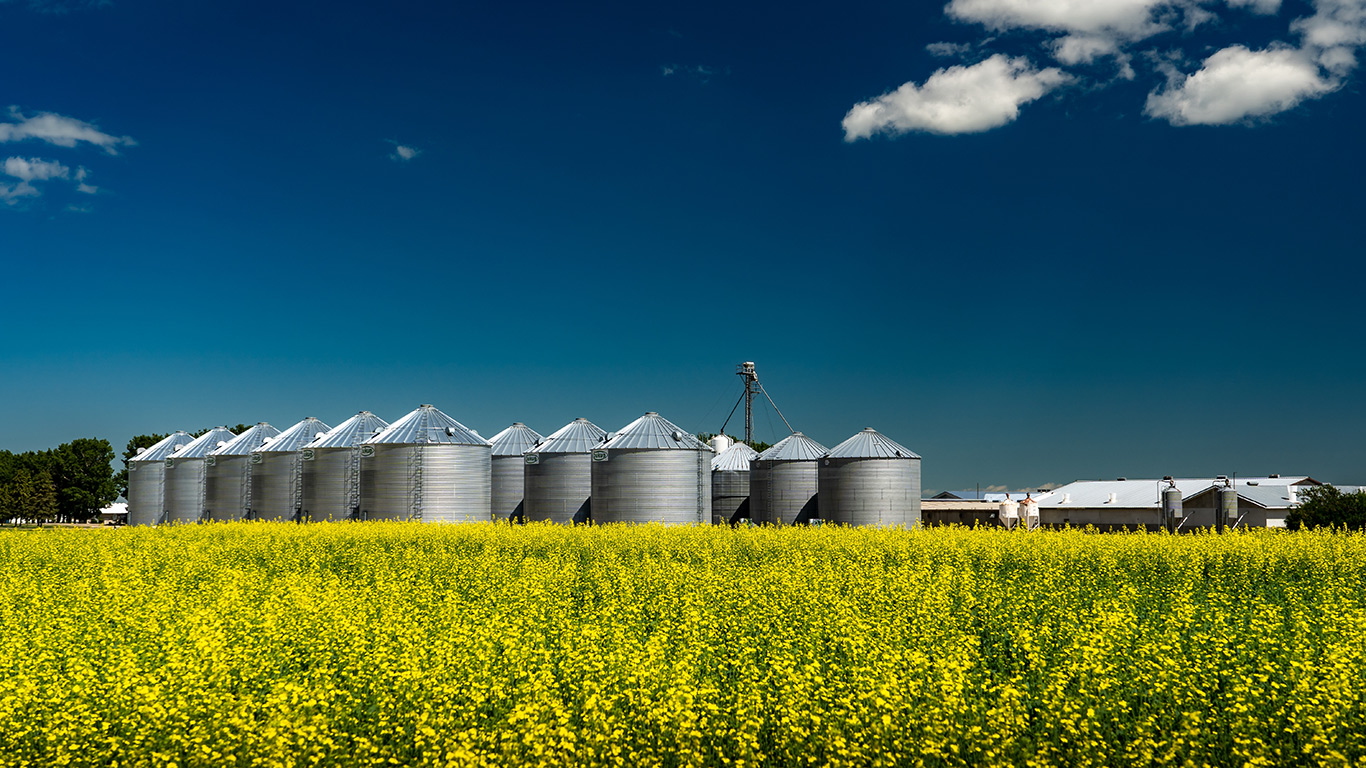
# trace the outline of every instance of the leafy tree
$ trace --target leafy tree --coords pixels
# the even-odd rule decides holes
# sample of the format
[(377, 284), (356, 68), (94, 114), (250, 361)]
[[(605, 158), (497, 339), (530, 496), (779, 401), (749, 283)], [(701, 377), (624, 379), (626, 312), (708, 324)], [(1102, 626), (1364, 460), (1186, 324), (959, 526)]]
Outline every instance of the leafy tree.
[(31, 501), (25, 517), (40, 522), (50, 522), (56, 519), (60, 512), (57, 488), (51, 472), (46, 468), (33, 475)]
[(153, 434), (149, 435), (138, 435), (129, 440), (122, 455), (123, 468), (113, 478), (118, 494), (127, 499), (128, 489), (128, 464), (131, 459), (138, 454), (138, 449), (147, 449), (169, 436), (168, 434)]
[(1286, 527), (1294, 531), (1303, 528), (1328, 527), (1355, 530), (1366, 529), (1366, 490), (1359, 490), (1353, 493), (1345, 493), (1333, 485), (1311, 486), (1299, 493), (1300, 504), (1291, 510), (1286, 519)]
[(69, 521), (87, 521), (96, 517), (101, 509), (114, 501), (118, 494), (111, 465), (114, 458), (113, 448), (107, 440), (94, 438), (82, 438), (61, 445), (53, 454), (53, 480), (55, 484), (60, 518)]

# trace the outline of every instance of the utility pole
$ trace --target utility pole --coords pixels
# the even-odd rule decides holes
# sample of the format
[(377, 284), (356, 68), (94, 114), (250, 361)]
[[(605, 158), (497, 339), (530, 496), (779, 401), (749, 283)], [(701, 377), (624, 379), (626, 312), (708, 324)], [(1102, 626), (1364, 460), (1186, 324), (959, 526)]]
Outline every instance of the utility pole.
[(753, 425), (753, 410), (752, 405), (754, 396), (758, 389), (758, 380), (754, 362), (745, 362), (737, 366), (736, 374), (742, 377), (744, 384), (745, 422), (745, 444), (753, 445), (752, 435)]

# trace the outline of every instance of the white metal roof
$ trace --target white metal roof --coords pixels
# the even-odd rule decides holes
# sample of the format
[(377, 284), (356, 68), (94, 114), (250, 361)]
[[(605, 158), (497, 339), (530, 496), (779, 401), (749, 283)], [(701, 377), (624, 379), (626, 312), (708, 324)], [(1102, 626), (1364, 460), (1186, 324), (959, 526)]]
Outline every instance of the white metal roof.
[(251, 454), (260, 448), (266, 441), (279, 435), (279, 430), (265, 422), (260, 422), (229, 441), (223, 446), (210, 453), (215, 456), (243, 456)]
[(369, 444), (446, 444), (490, 446), (489, 442), (475, 432), (431, 405), (425, 404), (404, 416), (370, 439), (363, 442)]
[(751, 461), (761, 454), (743, 442), (737, 442), (715, 456), (711, 461), (711, 470), (716, 471), (749, 471)]
[(190, 443), (183, 449), (174, 454), (173, 458), (202, 458), (217, 450), (220, 442), (225, 444), (235, 438), (233, 433), (225, 427), (216, 427), (197, 438)]
[(585, 418), (576, 418), (571, 422), (543, 439), (540, 445), (530, 450), (531, 453), (544, 454), (586, 453), (602, 445), (607, 433)]
[(381, 432), (389, 426), (387, 422), (369, 411), (362, 411), (334, 428), (319, 436), (307, 447), (318, 448), (348, 448), (356, 446)]
[(331, 427), (313, 417), (307, 417), (262, 444), (258, 452), (267, 452), (282, 453), (298, 451), (310, 443), (319, 435), (327, 432)]
[[(1040, 507), (1160, 508), (1160, 491), (1166, 487), (1168, 482), (1155, 479), (1126, 479), (1109, 481), (1079, 481), (1054, 489), (1053, 493), (1039, 500)], [(1310, 479), (1303, 476), (1277, 478), (1265, 477), (1236, 478), (1236, 483), (1239, 493), (1253, 500), (1259, 500), (1273, 493), (1288, 493), (1286, 487)], [(1173, 481), (1185, 500), (1204, 492), (1216, 484), (1216, 478), (1178, 478)], [(1266, 488), (1274, 488), (1278, 490), (1261, 493)]]
[(144, 451), (129, 459), (129, 461), (150, 462), (162, 461), (166, 458), (178, 455), (177, 447), (183, 452), (185, 446), (189, 445), (194, 439), (186, 431), (177, 431), (149, 447)]
[(609, 449), (684, 450), (704, 451), (711, 452), (711, 448), (692, 434), (678, 427), (662, 417), (656, 412), (647, 412), (643, 416), (624, 427), (610, 440), (600, 446)]
[(530, 450), (540, 443), (543, 438), (539, 433), (520, 422), (516, 422), (489, 439), (492, 449), (492, 456), (519, 456)]
[(756, 460), (767, 461), (815, 461), (825, 456), (828, 452), (827, 448), (798, 431), (775, 444), (758, 455)]
[(919, 459), (920, 456), (869, 427), (857, 433), (830, 450), (825, 456), (829, 458), (850, 458)]

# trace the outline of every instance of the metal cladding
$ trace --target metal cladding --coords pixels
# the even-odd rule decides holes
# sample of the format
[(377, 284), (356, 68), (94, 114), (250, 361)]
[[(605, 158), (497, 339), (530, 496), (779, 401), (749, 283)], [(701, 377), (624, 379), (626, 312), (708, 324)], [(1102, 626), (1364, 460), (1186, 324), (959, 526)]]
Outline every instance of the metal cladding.
[(804, 523), (818, 516), (819, 462), (828, 452), (825, 447), (800, 432), (796, 432), (757, 456), (751, 463), (750, 484), (751, 497), (750, 504), (751, 518), (757, 523), (776, 525), (790, 525)]
[(226, 427), (217, 427), (205, 433), (165, 460), (165, 507), (164, 522), (198, 522), (204, 514), (205, 501), (206, 456), (235, 437)]
[(166, 460), (188, 445), (194, 439), (185, 431), (177, 431), (128, 460), (128, 525), (156, 525), (162, 521), (165, 513)]
[(369, 411), (362, 411), (338, 426), (318, 436), (300, 451), (302, 467), (302, 518), (309, 520), (348, 520), (358, 516), (360, 507), (360, 483), (361, 443), (378, 434), (388, 427), (388, 423)]
[(597, 523), (643, 523), (658, 522), (671, 525), (710, 524), (712, 520), (711, 497), (710, 447), (654, 412), (647, 412), (592, 452), (592, 520)]
[(912, 527), (920, 525), (921, 457), (868, 427), (832, 449), (819, 461), (819, 510), (822, 518), (833, 523), (857, 526), (899, 526)]
[(264, 421), (250, 428), (210, 453), (205, 459), (205, 486), (204, 519), (226, 521), (248, 519), (252, 508), (252, 479), (254, 466), (251, 457), (266, 441), (279, 435), (280, 431)]
[(516, 422), (491, 438), (491, 511), (493, 520), (515, 519), (520, 520), (523, 515), (524, 483), (523, 454), (537, 445), (543, 439), (541, 435), (521, 422)]
[(560, 523), (586, 523), (590, 518), (592, 485), (591, 451), (605, 443), (607, 433), (586, 419), (578, 418), (544, 438), (540, 445), (529, 450), (523, 460), (525, 490), (524, 519), (528, 521), (548, 521)]
[(422, 405), (362, 444), (361, 473), (361, 516), (367, 519), (390, 520), (418, 520), (428, 522), (478, 522), (491, 520), (491, 446), (489, 442), (431, 405)]
[(301, 450), (330, 428), (326, 424), (313, 417), (308, 417), (265, 442), (259, 449), (251, 454), (252, 470), (252, 495), (251, 518), (264, 520), (297, 520), (301, 517), (302, 501), (302, 459)]
[[(751, 461), (760, 454), (745, 443), (736, 442), (723, 450), (711, 460), (712, 482), (712, 514), (722, 522), (730, 522), (751, 516)], [(722, 443), (709, 441), (713, 448)]]

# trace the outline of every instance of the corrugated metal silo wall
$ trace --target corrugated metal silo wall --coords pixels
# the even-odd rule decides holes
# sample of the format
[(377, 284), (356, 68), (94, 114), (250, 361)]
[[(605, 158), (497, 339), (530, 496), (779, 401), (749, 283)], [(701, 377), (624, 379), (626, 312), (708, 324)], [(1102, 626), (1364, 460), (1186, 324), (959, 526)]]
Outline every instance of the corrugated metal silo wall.
[(252, 481), (251, 497), (253, 518), (263, 520), (295, 520), (300, 506), (301, 454), (296, 451), (286, 452), (259, 452), (260, 461), (252, 470)]
[(362, 517), (373, 520), (418, 520), (426, 522), (483, 522), (491, 520), (491, 453), (488, 446), (453, 445), (381, 445), (374, 445), (374, 456), (362, 459)]
[(307, 519), (318, 521), (339, 521), (352, 519), (355, 511), (360, 506), (360, 448), (310, 448), (312, 459), (302, 461), (302, 508)]
[(164, 512), (164, 499), (165, 467), (163, 461), (143, 461), (128, 463), (128, 525), (155, 525), (161, 522)]
[(659, 522), (670, 525), (711, 524), (711, 452), (680, 450), (617, 450), (609, 450), (609, 460), (592, 462), (592, 513), (594, 523), (630, 522), (637, 523)]
[(524, 464), (525, 499), (524, 512), (526, 521), (548, 521), (566, 524), (574, 522), (577, 516), (580, 521), (586, 520), (591, 508), (592, 478), (591, 456), (586, 453), (545, 454), (536, 454), (537, 464)]
[(751, 462), (751, 516), (755, 523), (777, 525), (791, 525), (817, 516), (817, 503), (819, 487), (819, 461), (782, 461), (756, 460)]
[[(751, 471), (718, 470), (712, 472), (712, 516), (719, 516), (722, 522), (729, 522), (740, 510), (745, 501), (750, 498)], [(751, 511), (748, 515), (752, 516), (752, 507), (748, 507)]]
[(188, 458), (186, 459), (172, 459), (171, 464), (166, 470), (165, 495), (165, 522), (195, 523), (199, 521), (204, 510), (205, 464), (203, 458)]
[(204, 511), (206, 520), (230, 521), (246, 519), (249, 507), (252, 464), (249, 456), (211, 456), (206, 458)]
[(822, 459), (819, 471), (819, 505), (821, 518), (833, 523), (855, 526), (904, 526), (908, 528), (920, 525), (921, 461), (916, 459)]
[(491, 494), (492, 520), (504, 520), (520, 516), (523, 511), (524, 487), (524, 469), (525, 461), (522, 455), (491, 457)]

